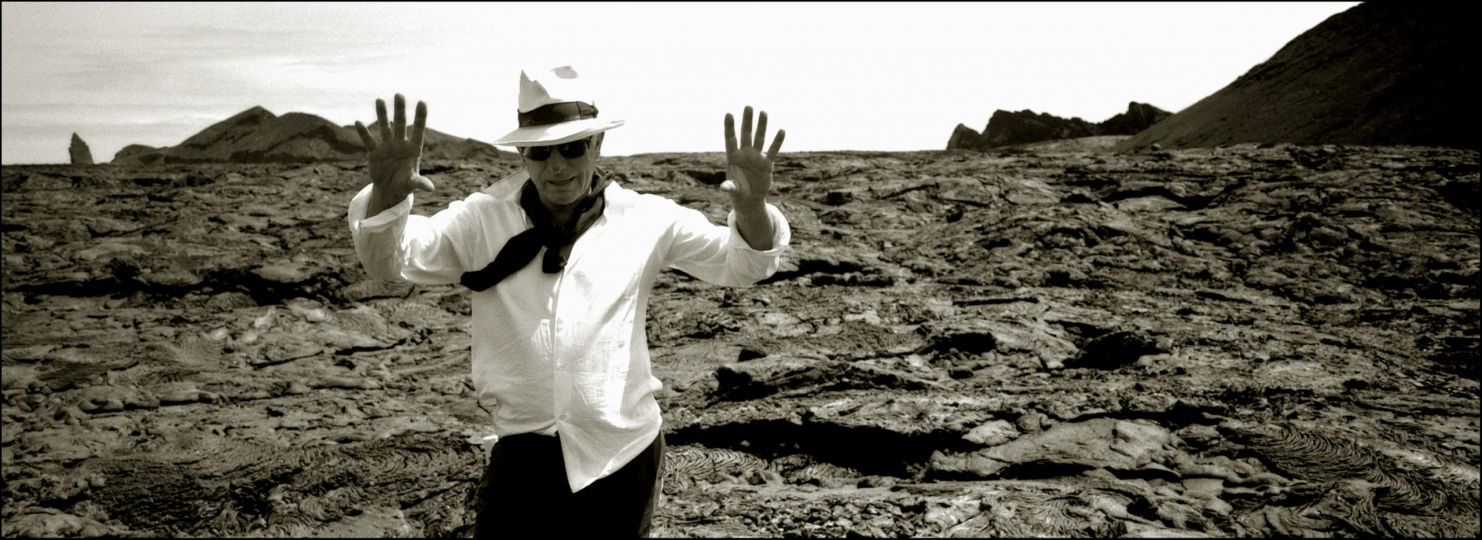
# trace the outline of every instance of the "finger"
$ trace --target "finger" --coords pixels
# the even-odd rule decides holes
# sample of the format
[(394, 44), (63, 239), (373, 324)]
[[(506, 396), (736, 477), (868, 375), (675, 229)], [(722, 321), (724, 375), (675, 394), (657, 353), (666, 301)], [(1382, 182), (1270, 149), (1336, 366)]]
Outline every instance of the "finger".
[(355, 127), (360, 138), (367, 152), (371, 151), (375, 148), (376, 144), (366, 127), (359, 121), (355, 121)]
[(767, 160), (773, 161), (779, 152), (785, 136), (785, 130), (779, 130), (766, 155)]
[(727, 113), (724, 120), (725, 132), (725, 146), (727, 157), (731, 156), (737, 149), (737, 145), (734, 128), (734, 119), (732, 114)]
[(752, 141), (752, 107), (746, 106), (743, 113), (740, 140), (741, 147), (751, 147)]
[(764, 146), (766, 125), (767, 125), (767, 115), (765, 111), (761, 111), (758, 116), (755, 137), (752, 147), (759, 149)]
[(379, 133), (383, 142), (391, 140), (391, 132), (388, 126), (386, 105), (384, 99), (377, 99), (376, 103)]
[(433, 191), (436, 187), (429, 178), (419, 174), (415, 174), (412, 178), (413, 186), (414, 190)]
[(411, 144), (417, 149), (419, 153), (423, 145), (423, 142), (427, 112), (427, 108), (425, 102), (419, 101), (416, 109), (414, 122), (411, 133)]
[(732, 180), (725, 180), (720, 186), (721, 190), (728, 193), (735, 193), (737, 190), (737, 183)]
[(406, 134), (406, 125), (405, 100), (404, 96), (398, 93), (394, 97), (394, 122), (392, 128), (392, 135), (395, 141), (401, 141), (405, 140)]

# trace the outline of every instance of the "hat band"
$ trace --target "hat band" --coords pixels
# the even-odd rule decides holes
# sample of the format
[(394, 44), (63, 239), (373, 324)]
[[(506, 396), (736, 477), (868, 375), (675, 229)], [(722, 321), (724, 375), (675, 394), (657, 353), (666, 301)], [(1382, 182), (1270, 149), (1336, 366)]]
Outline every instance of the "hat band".
[(526, 127), (557, 124), (582, 119), (596, 118), (598, 111), (593, 105), (581, 102), (561, 102), (542, 106), (527, 112), (518, 112), (518, 123), (521, 128)]

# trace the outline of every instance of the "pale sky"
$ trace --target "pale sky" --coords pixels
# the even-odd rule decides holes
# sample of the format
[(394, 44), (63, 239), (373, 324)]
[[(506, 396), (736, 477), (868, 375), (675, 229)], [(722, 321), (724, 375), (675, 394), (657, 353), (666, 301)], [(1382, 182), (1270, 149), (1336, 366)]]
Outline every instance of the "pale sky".
[(603, 154), (723, 151), (722, 117), (749, 105), (768, 112), (770, 127), (789, 131), (782, 151), (859, 150), (899, 151), (941, 149), (959, 122), (981, 131), (994, 109), (1029, 110), (1099, 122), (1125, 110), (1131, 100), (1176, 112), (1222, 88), (1303, 32), (1358, 3), (703, 3), (365, 4), (7, 3), (3, 3), (2, 163), (65, 163), (72, 131), (88, 142), (95, 161), (106, 162), (127, 143), (170, 147), (216, 122), (258, 104), (279, 115), (289, 112), (313, 113), (341, 125), (374, 119), (374, 99), (399, 93), (429, 103), (429, 128), (489, 142), (514, 128), (519, 72), (525, 66), (573, 65), (596, 89), (601, 116), (628, 121), (607, 135)]

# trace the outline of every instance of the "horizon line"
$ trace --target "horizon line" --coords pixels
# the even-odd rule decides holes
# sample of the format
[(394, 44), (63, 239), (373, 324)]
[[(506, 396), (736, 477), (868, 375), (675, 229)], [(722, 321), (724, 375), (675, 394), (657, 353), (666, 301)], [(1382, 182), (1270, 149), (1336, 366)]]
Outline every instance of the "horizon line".
[[(897, 150), (851, 149), (804, 150), (779, 152), (778, 156), (804, 154), (839, 153), (911, 153), (934, 152), (965, 152), (988, 153), (969, 149), (953, 149), (938, 148), (932, 149)], [(355, 162), (360, 160), (339, 160), (274, 161), (254, 162), (206, 161), (167, 163), (155, 165), (141, 165), (150, 167), (178, 165), (232, 164), (239, 165), (274, 164), (302, 164)], [(724, 150), (712, 151), (648, 151), (628, 154), (612, 155), (602, 155), (597, 159), (608, 158), (621, 158), (682, 154), (687, 155), (724, 154)], [(0, 166), (89, 166), (62, 162), (9, 162), (0, 164)], [(95, 162), (92, 166), (114, 165), (111, 160), (103, 162)], [(445, 161), (445, 159), (424, 157), (423, 160)], [(126, 166), (142, 166), (137, 164), (127, 164)]]

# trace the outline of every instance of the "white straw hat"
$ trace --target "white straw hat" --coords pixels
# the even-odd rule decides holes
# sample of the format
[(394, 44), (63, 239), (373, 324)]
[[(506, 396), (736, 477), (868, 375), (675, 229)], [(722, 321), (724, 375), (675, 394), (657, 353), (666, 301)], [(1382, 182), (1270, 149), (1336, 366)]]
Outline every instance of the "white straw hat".
[(489, 144), (521, 147), (555, 145), (587, 137), (623, 125), (623, 120), (597, 118), (598, 111), (584, 83), (573, 68), (569, 65), (543, 70), (522, 70), (518, 100), (518, 127)]

